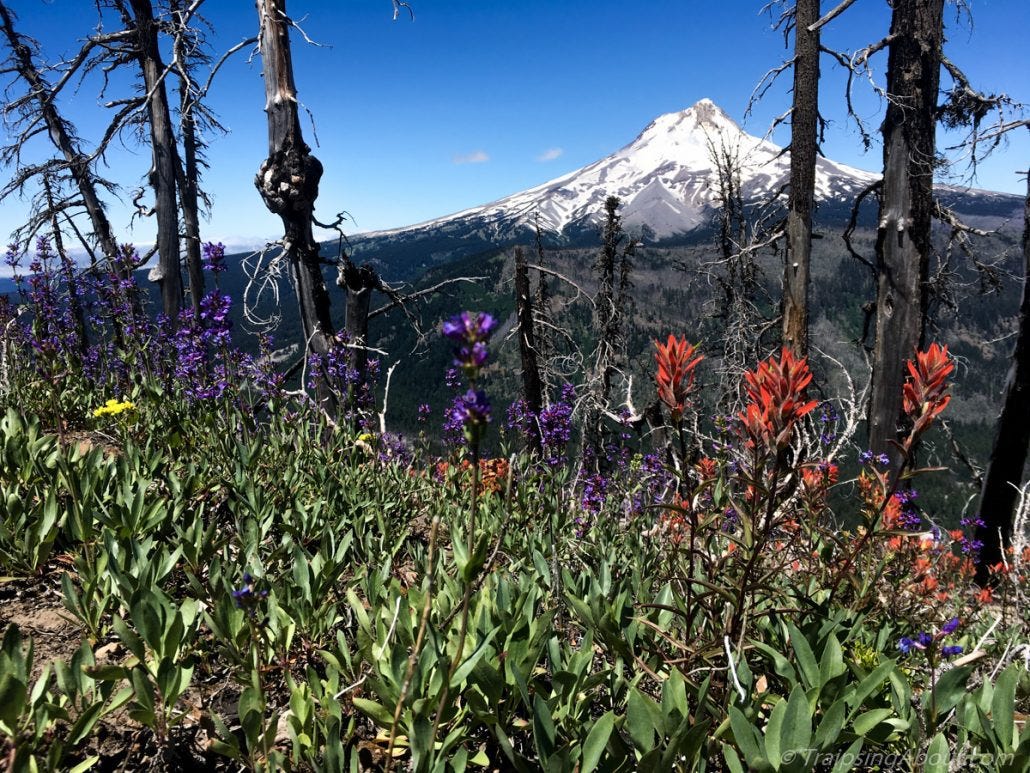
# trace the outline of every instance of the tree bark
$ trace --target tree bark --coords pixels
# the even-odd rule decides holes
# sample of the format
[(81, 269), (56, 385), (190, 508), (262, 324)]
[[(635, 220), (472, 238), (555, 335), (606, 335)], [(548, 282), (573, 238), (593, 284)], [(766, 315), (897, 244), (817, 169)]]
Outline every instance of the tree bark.
[[(318, 354), (327, 354), (334, 331), (330, 315), (330, 301), (321, 270), (318, 244), (313, 237), (313, 211), (323, 167), (304, 142), (300, 125), (290, 46), (285, 0), (257, 0), (260, 29), (259, 47), (261, 52), (266, 96), (265, 110), (268, 122), (269, 155), (259, 168), (255, 183), (268, 210), (280, 216), (284, 227), (284, 248), (296, 290), (302, 325), (309, 350)], [(319, 396), (328, 398), (327, 389)]]
[(51, 89), (34, 63), (31, 50), (14, 28), (12, 16), (5, 3), (0, 1), (0, 21), (13, 55), (15, 66), (20, 77), (27, 83), (40, 111), (52, 142), (66, 162), (82, 201), (93, 230), (93, 235), (109, 266), (115, 269), (122, 278), (126, 278), (120, 267), (118, 243), (95, 186), (89, 160), (80, 150), (67, 123), (57, 110)]
[(808, 352), (808, 316), (809, 284), (817, 142), (820, 36), (818, 31), (811, 32), (807, 29), (820, 19), (820, 0), (796, 0), (794, 25), (795, 35), (795, 48), (790, 154), (791, 161), (787, 224), (787, 251), (783, 285), (783, 311), (782, 342), (803, 357)]
[(175, 319), (183, 305), (183, 285), (180, 267), (178, 203), (176, 193), (176, 181), (179, 164), (164, 78), (165, 71), (158, 42), (158, 29), (150, 0), (129, 0), (134, 15), (137, 35), (136, 55), (140, 65), (147, 95), (147, 105), (153, 160), (150, 182), (155, 194), (158, 264), (150, 273), (150, 279), (159, 283), (161, 292), (163, 313), (170, 319)]
[(1025, 205), (1023, 242), (1024, 278), (1017, 337), (1007, 378), (1002, 409), (998, 418), (991, 455), (984, 478), (979, 511), (983, 525), (977, 528), (976, 538), (983, 543), (977, 564), (977, 581), (982, 585), (990, 581), (989, 569), (1003, 560), (1003, 551), (1011, 545), (1013, 533), (1013, 518), (1018, 496), (1017, 487), (1021, 484), (1030, 444), (1030, 178), (1028, 178), (1028, 191)]
[(936, 112), (939, 87), (943, 30), (943, 0), (908, 0), (894, 4), (887, 72), (888, 105), (882, 129), (884, 172), (876, 248), (878, 277), (877, 282), (876, 335), (872, 359), (872, 392), (869, 413), (869, 448), (875, 452), (890, 452), (897, 466), (897, 450), (887, 442), (897, 437), (901, 413), (904, 363), (924, 341), (927, 301), (926, 286), (931, 248)]
[(351, 347), (347, 355), (348, 366), (357, 374), (357, 381), (348, 388), (350, 406), (357, 408), (357, 390), (368, 380), (368, 339), (370, 304), (372, 293), (380, 284), (378, 276), (370, 265), (356, 266), (347, 260), (337, 280), (338, 286), (345, 287), (347, 294), (346, 299), (345, 326)]
[[(176, 164), (179, 197), (182, 209), (186, 263), (191, 304), (195, 315), (199, 317), (201, 299), (204, 293), (204, 280), (202, 267), (199, 213), (199, 174), (197, 125), (195, 111), (195, 98), (186, 77), (180, 76), (179, 91), (183, 159), (181, 164)], [(188, 72), (188, 54), (184, 46), (185, 15), (179, 2), (174, 2), (173, 9), (176, 26), (175, 48), (177, 57), (181, 63), (184, 71)]]
[[(517, 245), (514, 252), (514, 282), (516, 309), (519, 333), (519, 345), (523, 386), (523, 394), (527, 407), (534, 416), (538, 416), (543, 406), (543, 392), (538, 359), (534, 320), (534, 315), (528, 265), (524, 251)], [(537, 433), (530, 433), (530, 448), (538, 454), (541, 450), (541, 439)]]

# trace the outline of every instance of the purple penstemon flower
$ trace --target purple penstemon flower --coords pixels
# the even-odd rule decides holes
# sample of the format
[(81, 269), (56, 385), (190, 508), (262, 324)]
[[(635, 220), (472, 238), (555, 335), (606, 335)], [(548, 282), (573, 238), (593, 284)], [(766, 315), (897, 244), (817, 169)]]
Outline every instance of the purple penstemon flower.
[(486, 341), (492, 333), (497, 323), (495, 318), (490, 313), (465, 311), (442, 323), (444, 336), (458, 343), (466, 343), (473, 344), (478, 341)]
[(217, 274), (227, 270), (224, 263), (225, 251), (225, 245), (220, 242), (219, 243), (205, 242), (202, 247), (202, 254), (203, 268), (213, 273)]
[(465, 311), (444, 322), (442, 328), (443, 335), (458, 344), (454, 352), (455, 356), (454, 364), (461, 367), (469, 381), (475, 381), (480, 368), (486, 363), (489, 353), (486, 343), (498, 323), (489, 313)]

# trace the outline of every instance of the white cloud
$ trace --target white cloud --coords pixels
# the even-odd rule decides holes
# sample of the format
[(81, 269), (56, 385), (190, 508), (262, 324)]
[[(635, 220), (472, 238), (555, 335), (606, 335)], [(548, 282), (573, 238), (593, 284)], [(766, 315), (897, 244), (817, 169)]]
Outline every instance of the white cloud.
[(488, 154), (480, 149), (467, 154), (461, 155), (455, 155), (452, 160), (454, 164), (475, 164), (488, 162), (490, 158)]
[(563, 149), (559, 147), (554, 147), (545, 151), (537, 157), (537, 161), (544, 162), (555, 160), (563, 154)]

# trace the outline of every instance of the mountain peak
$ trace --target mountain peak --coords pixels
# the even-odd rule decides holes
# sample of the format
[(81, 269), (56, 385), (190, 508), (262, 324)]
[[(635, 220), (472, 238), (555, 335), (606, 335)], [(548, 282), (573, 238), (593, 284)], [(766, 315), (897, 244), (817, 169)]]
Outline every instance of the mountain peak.
[[(789, 178), (789, 155), (771, 141), (745, 133), (712, 99), (702, 99), (685, 109), (656, 117), (630, 144), (591, 164), (527, 190), (487, 204), (390, 233), (390, 238), (415, 231), (461, 242), (471, 238), (484, 245), (515, 238), (516, 234), (538, 227), (564, 236), (585, 229), (592, 233), (607, 195), (618, 196), (623, 201), (622, 220), (630, 228), (646, 229), (649, 239), (659, 239), (689, 232), (710, 222), (712, 209), (718, 205), (718, 177), (712, 155), (723, 150), (733, 155), (740, 167), (741, 193), (747, 201), (766, 201), (781, 192)], [(817, 161), (816, 194), (819, 200), (845, 200), (877, 178), (873, 175), (821, 158)]]
[(727, 135), (732, 138), (743, 133), (739, 126), (717, 105), (710, 99), (706, 98), (681, 111), (664, 114), (655, 119), (647, 126), (627, 149), (637, 152), (647, 147), (661, 148), (663, 152), (668, 152), (671, 146), (692, 146), (703, 151), (706, 156), (709, 143), (716, 135)]
[(737, 131), (741, 131), (739, 125), (721, 108), (709, 98), (703, 98), (679, 114), (685, 120), (692, 120), (697, 128), (711, 127), (720, 130), (730, 127)]

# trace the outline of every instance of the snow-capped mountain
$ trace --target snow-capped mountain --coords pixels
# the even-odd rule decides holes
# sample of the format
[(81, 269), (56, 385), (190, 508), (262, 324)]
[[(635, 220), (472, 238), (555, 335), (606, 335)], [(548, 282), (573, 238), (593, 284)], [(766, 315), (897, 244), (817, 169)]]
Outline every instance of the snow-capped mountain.
[[(709, 99), (702, 99), (690, 108), (658, 117), (631, 143), (603, 159), (538, 186), (490, 203), (404, 228), (360, 234), (352, 240), (352, 254), (359, 259), (374, 257), (391, 267), (413, 269), (521, 240), (538, 225), (552, 240), (571, 242), (588, 233), (594, 240), (606, 196), (615, 195), (622, 199), (623, 224), (645, 236), (646, 241), (660, 241), (682, 236), (711, 223), (718, 196), (717, 174), (712, 151), (727, 151), (738, 159), (742, 194), (747, 203), (770, 201), (789, 181), (790, 154), (772, 142), (745, 133), (726, 113)], [(816, 165), (816, 199), (821, 203), (850, 204), (856, 195), (879, 176), (820, 157)]]

